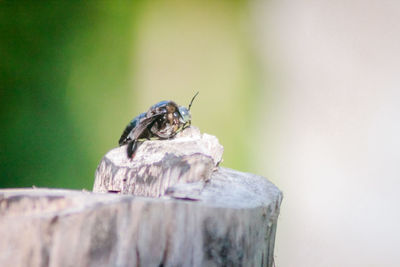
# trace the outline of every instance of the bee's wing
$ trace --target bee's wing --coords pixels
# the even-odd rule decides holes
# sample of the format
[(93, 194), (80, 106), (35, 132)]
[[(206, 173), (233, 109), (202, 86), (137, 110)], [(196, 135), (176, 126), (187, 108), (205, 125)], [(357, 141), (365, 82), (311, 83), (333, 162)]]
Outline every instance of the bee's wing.
[(147, 113), (142, 113), (136, 117), (127, 125), (122, 134), (119, 140), (119, 145), (121, 146), (129, 142), (132, 139), (128, 138), (128, 137), (133, 129), (137, 126), (142, 119), (145, 118), (146, 114)]
[(132, 140), (136, 140), (139, 138), (149, 125), (162, 116), (166, 113), (167, 113), (166, 109), (163, 107), (156, 107), (158, 108), (153, 108), (148, 111), (147, 113), (143, 113), (141, 114), (132, 121), (125, 129), (123, 133), (120, 138), (119, 143), (120, 146), (125, 144)]
[(146, 128), (161, 116), (162, 116), (162, 114), (158, 114), (150, 117), (146, 118), (139, 122), (139, 123), (136, 127), (131, 130), (128, 136), (131, 140), (136, 140), (141, 137), (142, 134)]

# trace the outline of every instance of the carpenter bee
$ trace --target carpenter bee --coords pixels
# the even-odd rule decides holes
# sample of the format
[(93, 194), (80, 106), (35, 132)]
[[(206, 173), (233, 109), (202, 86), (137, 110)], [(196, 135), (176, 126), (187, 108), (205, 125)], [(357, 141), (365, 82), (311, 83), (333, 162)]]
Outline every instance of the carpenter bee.
[(192, 99), (188, 107), (178, 106), (174, 101), (161, 101), (150, 107), (148, 111), (140, 114), (131, 121), (126, 127), (119, 140), (119, 145), (121, 146), (127, 144), (127, 152), (128, 158), (131, 158), (137, 148), (138, 141), (154, 139), (168, 139), (173, 137), (180, 131), (191, 125), (191, 120), (190, 109), (192, 104), (198, 93), (198, 91)]

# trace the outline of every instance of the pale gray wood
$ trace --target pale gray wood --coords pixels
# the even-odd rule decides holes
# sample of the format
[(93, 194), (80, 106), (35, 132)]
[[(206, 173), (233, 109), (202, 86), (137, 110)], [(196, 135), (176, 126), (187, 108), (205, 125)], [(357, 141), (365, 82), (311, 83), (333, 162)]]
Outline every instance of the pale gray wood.
[[(133, 160), (127, 160), (124, 147), (111, 150), (102, 160), (97, 171), (94, 189), (102, 192), (115, 191), (119, 194), (111, 194), (49, 189), (16, 189), (0, 190), (0, 266), (197, 266), (273, 266), (273, 255), (276, 227), (282, 195), (278, 188), (263, 177), (217, 166), (222, 159), (222, 148), (215, 137), (200, 134), (197, 128), (191, 128), (172, 140), (144, 142)], [(141, 163), (150, 166), (140, 175), (135, 172), (141, 169)], [(152, 156), (145, 157), (150, 153), (148, 149), (157, 147)], [(146, 172), (155, 175), (150, 181)], [(135, 196), (131, 193), (136, 193), (150, 197)], [(171, 154), (165, 159), (165, 153)], [(184, 165), (185, 171), (179, 171)]]
[[(218, 180), (207, 189), (200, 201), (192, 201), (163, 198), (145, 198), (126, 195), (91, 193), (68, 190), (38, 189), (0, 190), (0, 266), (166, 266), (272, 266), (275, 232), (281, 197), (280, 191), (261, 177), (252, 177), (253, 181), (258, 179), (268, 194), (253, 200), (248, 187), (242, 183), (234, 185), (244, 198), (240, 201), (229, 202), (235, 196), (231, 193), (221, 199), (217, 195), (229, 193), (222, 189), (227, 176), (231, 175), (232, 170), (223, 170)], [(236, 208), (234, 203), (240, 203)]]
[(175, 138), (168, 140), (162, 140), (146, 141), (140, 144), (132, 160), (126, 156), (126, 145), (112, 149), (102, 159), (95, 173), (95, 181), (93, 189), (94, 192), (118, 192), (143, 196), (150, 196), (157, 197), (162, 196), (169, 187), (179, 183), (199, 182), (203, 183), (210, 179), (212, 173), (222, 160), (223, 148), (219, 143), (217, 137), (206, 134), (201, 134), (198, 128), (192, 126), (179, 133)]

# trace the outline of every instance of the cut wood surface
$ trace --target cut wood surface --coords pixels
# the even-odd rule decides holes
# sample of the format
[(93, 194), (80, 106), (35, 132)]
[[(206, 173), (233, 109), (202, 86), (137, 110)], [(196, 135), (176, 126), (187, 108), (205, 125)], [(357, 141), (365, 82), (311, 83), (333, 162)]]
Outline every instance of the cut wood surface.
[(217, 137), (206, 134), (201, 134), (198, 128), (194, 127), (190, 127), (179, 133), (174, 139), (166, 140), (162, 140), (146, 141), (139, 145), (137, 150), (133, 158), (128, 158), (126, 153), (127, 145), (113, 149), (106, 154), (101, 161), (96, 171), (93, 192), (120, 192), (124, 194), (132, 194), (140, 196), (149, 196), (158, 197), (164, 195), (171, 186), (196, 182), (200, 185), (208, 181), (222, 159), (223, 148), (219, 143)]
[(134, 159), (127, 159), (124, 146), (112, 150), (102, 159), (96, 172), (94, 191), (115, 193), (97, 193), (67, 190), (43, 189), (16, 189), (0, 190), (0, 266), (273, 266), (273, 255), (276, 227), (282, 195), (278, 188), (263, 177), (217, 166), (222, 159), (222, 148), (215, 137), (202, 134), (192, 126), (174, 139), (161, 141), (146, 141), (137, 150)]

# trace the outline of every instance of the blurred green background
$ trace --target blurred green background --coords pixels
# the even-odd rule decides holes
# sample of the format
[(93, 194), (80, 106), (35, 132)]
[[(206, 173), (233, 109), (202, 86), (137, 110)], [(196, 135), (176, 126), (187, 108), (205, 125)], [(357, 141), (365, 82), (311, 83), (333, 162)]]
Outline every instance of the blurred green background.
[(116, 146), (123, 129), (132, 118), (160, 100), (173, 100), (182, 105), (187, 105), (196, 91), (201, 91), (192, 108), (193, 124), (199, 127), (201, 131), (216, 135), (225, 148), (223, 165), (249, 171), (251, 158), (248, 144), (254, 136), (253, 130), (255, 108), (253, 103), (259, 93), (256, 88), (256, 66), (249, 36), (247, 3), (243, 1), (168, 1), (135, 2), (125, 1), (90, 1), (83, 3), (64, 1), (0, 3), (0, 87), (0, 118), (1, 124), (0, 149), (0, 187), (29, 187), (33, 185), (42, 187), (81, 188), (91, 189), (97, 164), (106, 152)]

